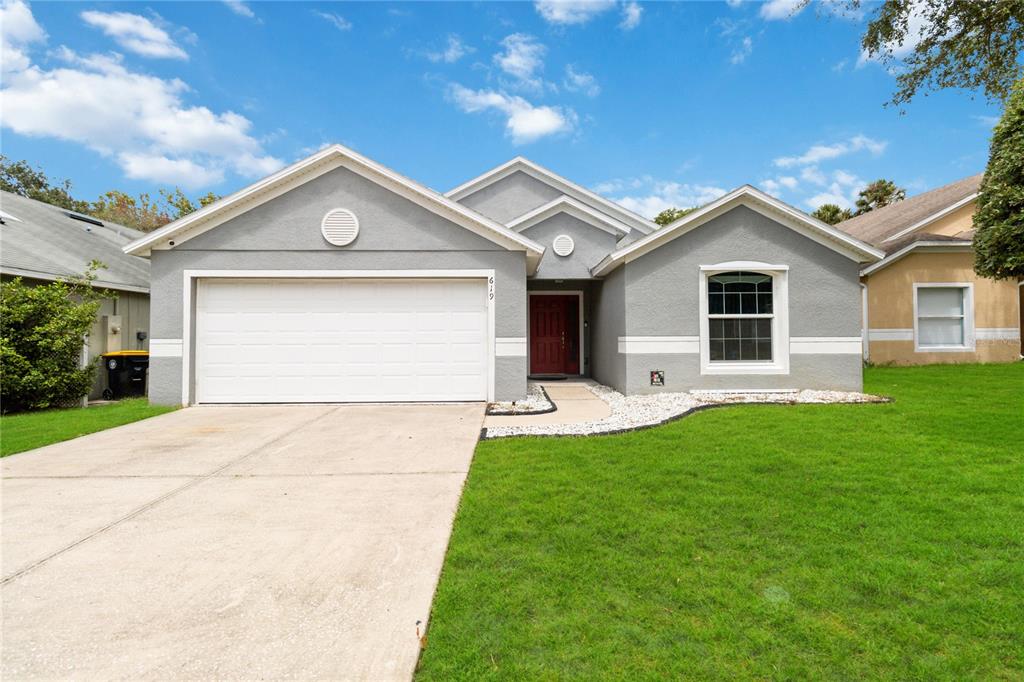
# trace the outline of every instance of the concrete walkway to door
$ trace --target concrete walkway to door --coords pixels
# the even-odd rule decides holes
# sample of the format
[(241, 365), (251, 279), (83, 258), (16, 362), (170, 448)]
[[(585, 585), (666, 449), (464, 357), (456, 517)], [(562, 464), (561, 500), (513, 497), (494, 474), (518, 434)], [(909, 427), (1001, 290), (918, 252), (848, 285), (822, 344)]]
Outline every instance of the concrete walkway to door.
[(2, 679), (409, 679), (418, 656), (417, 621), (425, 627), (457, 505), (483, 419), (484, 404), (445, 405), (253, 406), (192, 408), (2, 459)]
[(586, 387), (588, 380), (568, 380), (566, 381), (539, 381), (556, 409), (552, 412), (537, 414), (505, 415), (488, 415), (483, 423), (486, 428), (510, 426), (514, 427), (567, 424), (596, 421), (612, 415), (610, 406)]

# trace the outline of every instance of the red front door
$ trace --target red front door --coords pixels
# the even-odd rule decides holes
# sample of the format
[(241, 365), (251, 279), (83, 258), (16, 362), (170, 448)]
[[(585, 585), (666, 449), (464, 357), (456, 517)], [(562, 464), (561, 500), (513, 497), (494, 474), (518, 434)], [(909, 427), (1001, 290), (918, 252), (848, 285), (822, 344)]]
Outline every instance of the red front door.
[(558, 295), (537, 294), (529, 296), (530, 312), (530, 374), (580, 374), (579, 361), (579, 297), (575, 295)]

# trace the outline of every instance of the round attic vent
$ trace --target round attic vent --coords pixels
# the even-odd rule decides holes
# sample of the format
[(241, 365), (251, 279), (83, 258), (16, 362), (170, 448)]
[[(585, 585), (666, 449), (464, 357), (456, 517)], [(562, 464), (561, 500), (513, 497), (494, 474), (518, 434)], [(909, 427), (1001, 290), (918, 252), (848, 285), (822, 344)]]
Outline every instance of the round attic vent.
[(565, 257), (570, 255), (574, 249), (574, 241), (570, 236), (562, 234), (556, 237), (553, 242), (552, 246), (555, 253), (559, 256)]
[(351, 244), (357, 237), (359, 230), (358, 220), (354, 213), (346, 209), (339, 208), (328, 211), (321, 222), (321, 231), (326, 241), (337, 246), (345, 246)]

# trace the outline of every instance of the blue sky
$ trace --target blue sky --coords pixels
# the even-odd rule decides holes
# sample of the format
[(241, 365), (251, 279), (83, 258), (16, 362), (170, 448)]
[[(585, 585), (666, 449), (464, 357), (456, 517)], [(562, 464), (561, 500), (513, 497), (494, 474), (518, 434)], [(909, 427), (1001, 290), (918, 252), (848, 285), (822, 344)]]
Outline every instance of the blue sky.
[(752, 183), (805, 210), (829, 199), (847, 206), (865, 182), (885, 175), (915, 193), (982, 170), (997, 108), (966, 92), (950, 91), (919, 98), (902, 113), (884, 104), (895, 86), (888, 70), (859, 56), (864, 18), (827, 16), (813, 7), (791, 16), (792, 2), (595, 3), (308, 3), (235, 2), (31, 3), (3, 1), (3, 154), (40, 165), (52, 176), (71, 178), (76, 195), (90, 199), (113, 187), (137, 193), (180, 184), (191, 194), (233, 191), (329, 143), (340, 142), (442, 192), (520, 154), (649, 216), (666, 206), (699, 204), (743, 183)]

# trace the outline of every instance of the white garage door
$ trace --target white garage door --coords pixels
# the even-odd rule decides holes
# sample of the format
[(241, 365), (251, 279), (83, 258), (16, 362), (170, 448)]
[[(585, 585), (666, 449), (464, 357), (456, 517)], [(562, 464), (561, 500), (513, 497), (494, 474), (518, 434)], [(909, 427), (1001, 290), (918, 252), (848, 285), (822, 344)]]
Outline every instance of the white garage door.
[(207, 403), (237, 402), (486, 401), (489, 366), (487, 353), (488, 325), (487, 290), (484, 280), (338, 280), (245, 280), (199, 279), (197, 295), (196, 336), (196, 400)]

